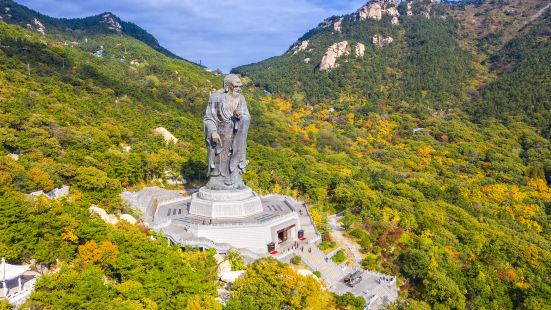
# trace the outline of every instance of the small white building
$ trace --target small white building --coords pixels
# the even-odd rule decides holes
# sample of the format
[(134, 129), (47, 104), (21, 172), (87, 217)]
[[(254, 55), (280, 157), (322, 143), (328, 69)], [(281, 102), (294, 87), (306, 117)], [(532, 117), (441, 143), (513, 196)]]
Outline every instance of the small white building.
[(22, 290), (22, 283), (21, 279), (24, 273), (30, 269), (30, 265), (13, 265), (6, 263), (4, 256), (0, 267), (3, 289), (4, 297), (7, 297), (8, 293), (8, 287), (7, 282), (13, 280), (18, 279), (18, 284), (19, 290)]
[[(2, 283), (2, 294), (0, 298), (5, 298), (12, 304), (18, 304), (29, 296), (34, 286), (34, 278), (30, 281), (24, 285), (23, 280), (23, 275), (30, 269), (31, 265), (13, 265), (7, 263), (3, 256), (0, 268), (0, 279)], [(10, 282), (17, 280), (17, 288), (13, 287), (16, 286)]]

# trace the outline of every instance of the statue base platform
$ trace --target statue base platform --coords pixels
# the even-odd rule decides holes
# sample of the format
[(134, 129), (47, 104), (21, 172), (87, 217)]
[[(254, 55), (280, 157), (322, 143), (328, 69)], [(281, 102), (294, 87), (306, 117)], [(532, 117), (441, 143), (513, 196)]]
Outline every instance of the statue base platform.
[(144, 222), (157, 231), (161, 231), (174, 243), (205, 248), (215, 248), (220, 253), (226, 253), (231, 249), (237, 249), (255, 259), (276, 251), (283, 255), (293, 254), (287, 250), (296, 242), (307, 243), (314, 243), (319, 241), (321, 237), (317, 232), (306, 205), (287, 196), (275, 195), (260, 196), (248, 188), (240, 190), (210, 190), (205, 187), (199, 190), (191, 196), (183, 195), (181, 191), (171, 191), (158, 188), (145, 188), (136, 193), (125, 192), (124, 196), (132, 208), (142, 211), (144, 215)]
[(243, 218), (263, 212), (261, 198), (248, 187), (238, 190), (212, 190), (205, 187), (201, 187), (198, 192), (192, 195), (189, 213), (193, 215), (203, 216), (214, 219), (221, 218)]

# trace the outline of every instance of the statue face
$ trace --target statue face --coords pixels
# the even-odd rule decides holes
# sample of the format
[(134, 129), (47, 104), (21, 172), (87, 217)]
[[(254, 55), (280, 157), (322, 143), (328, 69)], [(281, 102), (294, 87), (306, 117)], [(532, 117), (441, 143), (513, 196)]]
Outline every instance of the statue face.
[(231, 82), (229, 86), (229, 91), (234, 94), (240, 94), (241, 92), (242, 83), (239, 81), (233, 81), (235, 82)]

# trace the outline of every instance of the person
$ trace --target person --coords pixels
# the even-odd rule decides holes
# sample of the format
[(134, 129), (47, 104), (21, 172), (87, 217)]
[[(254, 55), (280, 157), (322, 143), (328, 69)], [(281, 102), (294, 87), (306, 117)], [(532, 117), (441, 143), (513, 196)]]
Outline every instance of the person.
[(207, 175), (209, 178), (206, 186), (208, 189), (219, 190), (241, 189), (245, 188), (241, 175), (245, 170), (247, 162), (246, 159), (246, 146), (247, 134), (250, 123), (250, 115), (244, 98), (241, 94), (242, 83), (237, 75), (229, 74), (224, 79), (224, 88), (215, 92), (210, 96), (203, 121), (205, 137), (208, 155), (208, 170)]

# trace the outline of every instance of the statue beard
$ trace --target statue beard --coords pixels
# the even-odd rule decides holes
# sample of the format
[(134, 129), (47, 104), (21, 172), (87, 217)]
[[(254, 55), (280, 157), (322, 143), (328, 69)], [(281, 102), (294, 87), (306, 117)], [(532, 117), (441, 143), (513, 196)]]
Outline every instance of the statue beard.
[(238, 100), (240, 96), (240, 94), (232, 90), (229, 90), (227, 93), (228, 97), (232, 99), (233, 100)]
[(227, 96), (227, 101), (228, 105), (234, 113), (237, 108), (239, 104), (240, 98), (240, 94), (232, 91), (230, 91), (226, 94)]

